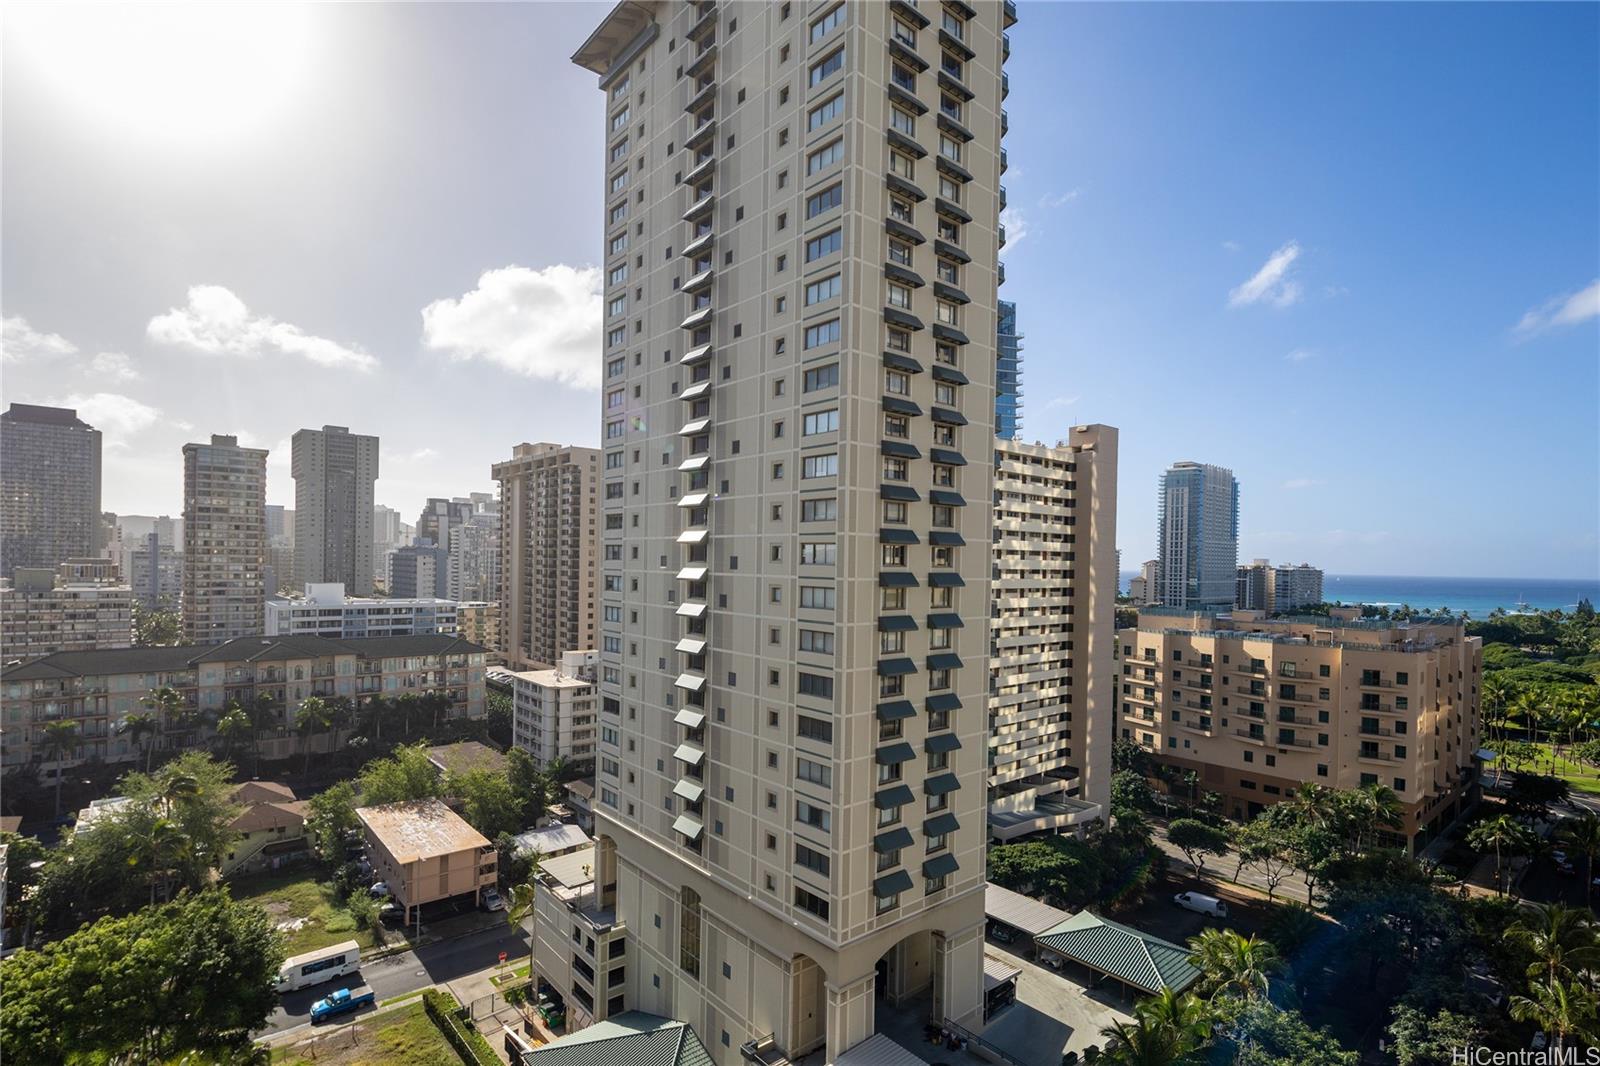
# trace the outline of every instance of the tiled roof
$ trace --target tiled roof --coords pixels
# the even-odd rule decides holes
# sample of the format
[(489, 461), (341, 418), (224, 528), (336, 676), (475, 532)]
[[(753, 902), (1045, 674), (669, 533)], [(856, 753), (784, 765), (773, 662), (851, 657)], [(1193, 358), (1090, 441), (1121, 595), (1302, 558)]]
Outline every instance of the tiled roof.
[(201, 662), (270, 662), (353, 654), (368, 659), (472, 654), (487, 651), (480, 645), (449, 634), (419, 634), (404, 636), (346, 639), (297, 635), (236, 638), (216, 645), (187, 645), (163, 647), (130, 647), (56, 653), (5, 667), (0, 674), (7, 681), (40, 680), (145, 673), (169, 673), (190, 669)]
[(261, 781), (248, 781), (238, 786), (230, 798), (235, 802), (248, 805), (269, 802), (295, 801), (296, 797), (294, 791), (288, 786), (279, 782)]
[(285, 802), (260, 802), (247, 807), (229, 824), (229, 829), (236, 832), (245, 833), (282, 827), (299, 829), (303, 825), (309, 809), (309, 801), (289, 801)]
[(463, 773), (475, 769), (486, 769), (497, 772), (505, 770), (506, 758), (503, 753), (478, 741), (461, 741), (455, 743), (427, 748), (427, 754), (430, 762), (447, 774), (453, 772)]
[(1199, 970), (1189, 962), (1190, 953), (1187, 949), (1126, 926), (1099, 917), (1087, 911), (1082, 911), (1035, 938), (1035, 942), (1147, 993), (1154, 994), (1166, 987), (1181, 992), (1201, 976)]
[(523, 1066), (713, 1066), (713, 1060), (693, 1030), (687, 1023), (636, 1011), (628, 1011), (522, 1054)]
[(359, 808), (354, 812), (366, 828), (382, 845), (398, 865), (470, 849), (491, 847), (490, 842), (440, 800), (430, 799), (395, 803), (380, 806)]

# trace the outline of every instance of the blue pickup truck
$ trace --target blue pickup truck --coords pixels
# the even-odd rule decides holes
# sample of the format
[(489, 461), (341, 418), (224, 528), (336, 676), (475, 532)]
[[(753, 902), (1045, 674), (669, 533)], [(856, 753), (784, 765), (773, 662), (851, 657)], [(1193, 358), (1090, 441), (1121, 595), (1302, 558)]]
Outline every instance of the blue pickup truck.
[(373, 990), (368, 986), (363, 985), (353, 988), (341, 989), (314, 1003), (309, 1011), (312, 1023), (320, 1022), (374, 1003), (375, 999)]

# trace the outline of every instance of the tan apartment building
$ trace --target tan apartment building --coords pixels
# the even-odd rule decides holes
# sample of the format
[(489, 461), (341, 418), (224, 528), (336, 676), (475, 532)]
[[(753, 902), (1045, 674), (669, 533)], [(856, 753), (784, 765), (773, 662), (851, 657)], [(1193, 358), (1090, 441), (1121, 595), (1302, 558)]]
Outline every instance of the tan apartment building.
[(266, 544), (265, 490), (267, 450), (240, 447), (235, 436), (213, 435), (209, 444), (184, 444), (184, 540), (182, 614), (185, 640), (194, 643), (215, 643), (264, 633)]
[(480, 903), (483, 889), (495, 887), (498, 874), (498, 853), (493, 844), (439, 799), (426, 799), (356, 809), (355, 813), (362, 823), (368, 858), (373, 868), (373, 878), (388, 885), (392, 899), (405, 909), (407, 925), (417, 921), (417, 908), (427, 904), (468, 895)]
[(347, 427), (326, 425), (321, 430), (299, 429), (291, 438), (291, 475), (295, 482), (293, 588), (315, 583), (336, 582), (343, 583), (352, 595), (363, 596), (373, 593), (375, 482), (379, 475), (380, 455), (378, 436), (351, 433)]
[(995, 446), (993, 569), (989, 672), (989, 834), (996, 840), (1010, 840), (1035, 832), (1082, 828), (1108, 812), (1117, 682), (1115, 657), (1117, 430), (1104, 424), (1073, 427), (1067, 440), (1054, 447), (997, 438)]
[(599, 517), (601, 450), (545, 443), (515, 445), (511, 459), (494, 465), (491, 472), (500, 485), (500, 537), (499, 646), (507, 663), (513, 670), (553, 669), (564, 652), (599, 646)]
[(491, 663), (504, 662), (500, 633), (500, 603), (496, 601), (470, 601), (458, 603), (456, 607), (457, 635), (491, 650)]
[(0, 657), (7, 661), (37, 657), (60, 651), (83, 651), (132, 645), (133, 588), (112, 576), (82, 576), (70, 562), (53, 569), (17, 568), (8, 581), (0, 581)]
[(700, 3), (624, 1), (615, 6), (574, 57), (604, 91), (602, 452), (600, 736), (595, 801), (597, 894), (630, 929), (626, 1006), (690, 1022), (720, 1066), (841, 1054), (877, 1033), (880, 1010), (982, 1025), (990, 518), (1005, 112), (1008, 3)]
[(1446, 618), (1399, 622), (1361, 619), (1354, 608), (1333, 615), (1267, 619), (1257, 611), (1197, 612), (1152, 607), (1140, 612), (1138, 627), (1120, 631), (1120, 733), (1172, 767), (1199, 774), (1201, 788), (1223, 795), (1225, 814), (1247, 819), (1307, 781), (1342, 790), (1375, 783), (1392, 788), (1406, 806), (1405, 842), (1418, 845), (1455, 817), (1477, 780), (1480, 739), (1479, 691), (1483, 641), (1466, 635), (1463, 622)]
[[(213, 723), (231, 701), (247, 707), (264, 698), (274, 711), (260, 734), (261, 757), (280, 760), (305, 749), (326, 753), (345, 740), (347, 732), (303, 736), (294, 729), (294, 713), (306, 697), (362, 699), (433, 691), (450, 697), (449, 717), (482, 717), (486, 649), (450, 635), (415, 635), (354, 640), (301, 636), (242, 638), (219, 645), (121, 648), (59, 653), (0, 668), (0, 771), (36, 761), (42, 774), (61, 773), (87, 759), (129, 763), (141, 760), (145, 745), (161, 751), (213, 746)], [(118, 727), (128, 715), (150, 711), (143, 702), (154, 688), (177, 689), (187, 708), (201, 712), (199, 724), (162, 720), (157, 734), (136, 738)], [(47, 722), (74, 721), (81, 745), (62, 759), (46, 760), (37, 743)]]

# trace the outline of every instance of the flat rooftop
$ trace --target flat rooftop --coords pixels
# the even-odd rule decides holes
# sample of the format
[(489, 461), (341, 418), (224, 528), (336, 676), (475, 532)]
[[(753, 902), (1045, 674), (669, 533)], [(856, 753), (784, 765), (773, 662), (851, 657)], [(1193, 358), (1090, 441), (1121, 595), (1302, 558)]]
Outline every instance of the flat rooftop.
[(467, 850), (490, 847), (492, 843), (437, 798), (356, 809), (355, 813), (366, 828), (398, 863), (402, 864)]

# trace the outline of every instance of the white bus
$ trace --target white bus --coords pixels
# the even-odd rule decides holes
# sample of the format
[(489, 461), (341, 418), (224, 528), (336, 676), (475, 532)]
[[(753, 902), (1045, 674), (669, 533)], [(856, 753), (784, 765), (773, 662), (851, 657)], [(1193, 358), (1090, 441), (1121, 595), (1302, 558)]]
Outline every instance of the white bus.
[(352, 940), (288, 958), (282, 965), (276, 987), (277, 991), (281, 993), (316, 985), (340, 977), (358, 972), (360, 964), (360, 949), (358, 943)]

